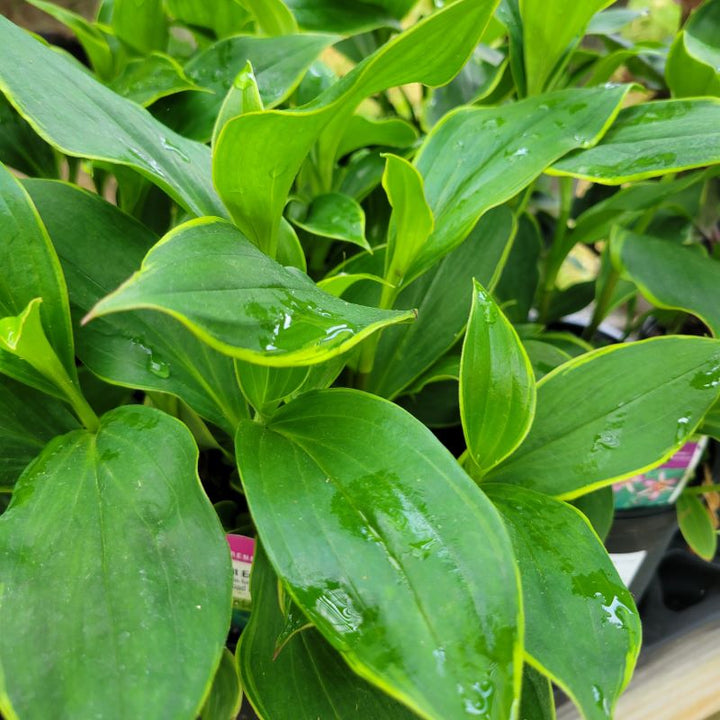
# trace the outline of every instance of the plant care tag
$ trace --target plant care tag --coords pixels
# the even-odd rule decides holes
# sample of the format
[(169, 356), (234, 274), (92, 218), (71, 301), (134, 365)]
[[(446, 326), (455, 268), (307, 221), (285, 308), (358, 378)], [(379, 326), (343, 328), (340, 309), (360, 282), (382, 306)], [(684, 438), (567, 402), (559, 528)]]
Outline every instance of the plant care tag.
[(695, 471), (707, 442), (707, 436), (686, 443), (665, 463), (649, 471), (613, 485), (615, 509), (625, 509), (668, 505), (674, 503), (682, 490)]
[(251, 607), (250, 584), (250, 573), (254, 554), (255, 542), (253, 538), (240, 535), (227, 534), (227, 540), (230, 548), (233, 568), (233, 612), (232, 619), (233, 625), (242, 627), (246, 624)]

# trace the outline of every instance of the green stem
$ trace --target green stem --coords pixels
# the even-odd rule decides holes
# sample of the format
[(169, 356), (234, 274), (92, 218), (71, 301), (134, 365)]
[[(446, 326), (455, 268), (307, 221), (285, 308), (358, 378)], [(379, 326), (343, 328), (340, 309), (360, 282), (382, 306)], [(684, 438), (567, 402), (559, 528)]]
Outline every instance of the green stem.
[(588, 325), (583, 334), (583, 338), (588, 341), (592, 340), (600, 324), (606, 316), (612, 300), (612, 296), (615, 289), (620, 278), (620, 273), (612, 265), (595, 306), (590, 324)]
[(552, 298), (555, 288), (559, 271), (572, 246), (568, 248), (565, 240), (574, 197), (572, 178), (561, 177), (559, 181), (560, 197), (560, 209), (553, 236), (543, 267), (543, 275), (541, 285), (541, 294), (539, 311), (541, 323), (546, 323)]
[(720, 484), (711, 484), (707, 485), (700, 485), (696, 486), (688, 487), (683, 490), (683, 494), (692, 495), (701, 495), (711, 493), (716, 493), (720, 492)]
[[(356, 386), (360, 389), (365, 389), (371, 372), (373, 368), (380, 337), (382, 331), (378, 330), (363, 342), (360, 351), (358, 362), (356, 380)], [(379, 305), (380, 309), (392, 309), (397, 298), (400, 287), (391, 285), (383, 285), (381, 297)]]

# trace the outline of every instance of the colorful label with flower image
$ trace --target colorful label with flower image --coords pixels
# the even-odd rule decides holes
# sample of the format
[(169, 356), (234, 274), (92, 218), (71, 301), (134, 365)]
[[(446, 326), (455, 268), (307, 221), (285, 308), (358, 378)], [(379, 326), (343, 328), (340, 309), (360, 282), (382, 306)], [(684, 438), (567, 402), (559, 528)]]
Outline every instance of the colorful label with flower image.
[(615, 509), (626, 509), (667, 505), (673, 503), (695, 471), (708, 439), (704, 437), (687, 443), (665, 463), (649, 471), (613, 485)]
[(233, 568), (233, 624), (243, 626), (246, 622), (251, 607), (250, 586), (250, 574), (254, 553), (255, 543), (254, 539), (246, 536), (228, 534), (226, 537), (230, 548)]

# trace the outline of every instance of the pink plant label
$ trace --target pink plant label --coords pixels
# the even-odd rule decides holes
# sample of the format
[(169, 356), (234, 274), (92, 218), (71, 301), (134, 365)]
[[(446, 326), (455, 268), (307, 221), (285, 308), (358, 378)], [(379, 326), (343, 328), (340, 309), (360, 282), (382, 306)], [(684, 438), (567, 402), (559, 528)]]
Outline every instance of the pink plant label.
[(246, 536), (228, 534), (226, 537), (230, 548), (233, 568), (233, 606), (239, 610), (247, 610), (250, 606), (250, 593), (249, 584), (251, 567), (254, 555), (255, 543), (254, 539)]
[(687, 443), (663, 464), (649, 471), (613, 485), (614, 501), (616, 509), (624, 509), (672, 504), (677, 498), (685, 485), (692, 476), (699, 462), (708, 439), (704, 437)]

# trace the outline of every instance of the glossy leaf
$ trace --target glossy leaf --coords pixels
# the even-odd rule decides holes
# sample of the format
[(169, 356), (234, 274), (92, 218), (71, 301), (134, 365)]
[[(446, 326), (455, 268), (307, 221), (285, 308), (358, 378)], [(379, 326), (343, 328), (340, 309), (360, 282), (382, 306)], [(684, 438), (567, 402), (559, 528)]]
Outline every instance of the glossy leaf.
[(142, 58), (133, 59), (126, 64), (121, 74), (110, 83), (109, 87), (120, 95), (137, 103), (144, 106), (150, 105), (163, 97), (184, 91), (202, 91), (203, 89), (186, 76), (181, 66), (171, 57), (158, 52), (154, 52)]
[(383, 278), (367, 273), (348, 273), (340, 272), (325, 278), (318, 283), (318, 287), (328, 293), (340, 298), (344, 293), (347, 290), (357, 283), (365, 281), (376, 283), (381, 285), (385, 283)]
[(574, 700), (587, 720), (611, 720), (617, 698), (630, 679), (640, 649), (641, 631), (640, 619), (631, 594), (624, 585), (601, 543), (582, 514), (566, 504), (518, 486), (486, 485), (487, 493), (502, 515), (511, 537), (522, 580), (523, 601), (526, 617), (526, 653), (531, 664), (548, 676)]
[(710, 436), (720, 441), (720, 398), (709, 410), (704, 419), (699, 432)]
[(707, 256), (701, 247), (686, 247), (675, 242), (623, 231), (613, 236), (611, 246), (613, 263), (636, 284), (645, 297), (657, 307), (684, 310), (698, 316), (710, 329), (714, 336), (720, 335), (720, 261)]
[[(87, 327), (77, 328), (77, 352), (84, 365), (106, 381), (128, 387), (174, 394), (180, 397), (202, 416), (232, 434), (236, 421), (247, 416), (246, 406), (236, 385), (232, 360), (216, 352), (200, 341), (173, 319), (160, 314), (143, 311), (115, 315), (95, 321)], [(62, 183), (30, 180), (25, 185), (36, 204), (56, 248), (67, 278), (73, 313), (77, 322), (105, 295), (112, 291), (140, 266), (144, 256), (157, 239), (151, 232), (115, 207), (94, 195)]]
[(354, 305), (322, 292), (302, 273), (283, 267), (263, 254), (232, 225), (222, 220), (207, 218), (189, 222), (176, 228), (148, 253), (140, 270), (118, 289), (95, 306), (86, 319), (123, 311), (147, 309), (157, 310), (176, 318), (211, 347), (233, 357), (270, 366), (283, 367), (318, 363), (344, 352), (381, 327), (413, 319), (413, 312), (387, 311)]
[[(0, 643), (0, 658), (11, 709), (20, 717), (88, 717), (100, 714), (108, 718), (144, 717), (189, 718), (197, 714), (220, 657), (230, 619), (232, 572), (226, 542), (215, 512), (200, 487), (196, 470), (197, 450), (186, 427), (156, 410), (128, 405), (105, 415), (97, 435), (80, 430), (55, 439), (22, 476), (8, 510), (0, 517), (0, 564), (4, 581), (3, 608), (4, 625)], [(52, 623), (37, 622), (52, 608)], [(14, 717), (5, 703), (0, 710)]]
[(604, 35), (614, 34), (619, 32), (633, 21), (649, 14), (646, 9), (613, 8), (598, 13), (591, 18), (586, 30), (587, 34)]
[(205, 28), (211, 28), (218, 37), (222, 37), (239, 33), (251, 19), (250, 13), (237, 2), (228, 2), (224, 0), (165, 0), (165, 4), (169, 13), (175, 18), (188, 25)]
[(389, 201), (393, 209), (388, 230), (388, 242), (385, 278), (396, 287), (401, 288), (406, 273), (415, 258), (421, 251), (434, 226), (434, 219), (425, 197), (422, 177), (409, 162), (395, 155), (386, 155), (386, 166), (382, 182)]
[(239, 713), (242, 700), (242, 691), (233, 655), (225, 648), (222, 653), (221, 658), (210, 689), (210, 693), (204, 704), (198, 720), (236, 720)]
[(678, 524), (683, 537), (694, 552), (707, 561), (712, 561), (716, 553), (718, 545), (718, 537), (717, 532), (713, 525), (709, 512), (700, 498), (694, 495), (683, 493), (677, 498), (677, 510)]
[(217, 115), (213, 128), (211, 140), (211, 145), (214, 146), (221, 131), (227, 122), (233, 118), (248, 112), (262, 111), (264, 109), (257, 82), (251, 63), (249, 60), (236, 77), (224, 98)]
[(78, 423), (65, 404), (31, 388), (20, 384), (4, 376), (0, 376), (0, 492), (9, 490), (31, 460), (37, 456), (48, 442), (57, 436), (78, 428)]
[(562, 0), (520, 0), (520, 10), (522, 18), (525, 71), (528, 95), (539, 95), (550, 84), (562, 58), (582, 37), (589, 22), (596, 13), (611, 4), (614, 0), (589, 0), (570, 4)]
[(674, 97), (720, 96), (720, 3), (716, 0), (708, 0), (695, 10), (681, 32), (677, 35), (669, 52), (665, 69), (665, 77)]
[(309, 367), (272, 368), (238, 360), (236, 364), (236, 372), (240, 386), (247, 400), (257, 412), (263, 415), (270, 413), (276, 408), (278, 404), (288, 398), (303, 385), (308, 375)]
[(620, 86), (611, 88), (570, 89), (497, 107), (483, 108), (462, 108), (449, 115), (431, 130), (414, 163), (424, 178), (426, 199), (435, 216), (435, 228), (411, 270), (411, 276), (422, 273), (464, 239), (483, 213), (513, 197), (556, 160), (574, 148), (592, 146), (603, 134), (614, 118), (627, 91), (627, 87)]
[(550, 681), (530, 665), (525, 664), (523, 670), (522, 690), (519, 717), (523, 720), (556, 720), (554, 697)]
[(4, 96), (0, 95), (0, 154), (0, 162), (27, 175), (33, 176), (53, 178), (58, 176), (59, 171), (57, 159), (52, 148), (39, 137), (34, 132), (28, 124), (16, 111)]
[(346, 241), (372, 251), (365, 237), (365, 214), (359, 203), (351, 197), (338, 193), (329, 193), (316, 196), (305, 209), (298, 203), (290, 204), (289, 215), (293, 223), (307, 232), (317, 236)]
[(600, 539), (604, 542), (608, 535), (613, 523), (614, 517), (614, 496), (612, 487), (607, 486), (577, 498), (571, 504), (582, 512), (590, 523)]
[[(395, 405), (355, 390), (331, 390), (302, 396), (279, 411), (266, 428), (250, 422), (240, 424), (236, 440), (239, 469), (250, 508), (269, 557), (296, 603), (358, 674), (385, 689), (424, 717), (447, 720), (475, 715), (487, 718), (508, 718), (520, 688), (519, 609), (514, 565), (505, 532), (488, 500), (426, 428)], [(301, 556), (293, 550), (300, 542), (305, 547)]]
[(377, 720), (406, 720), (417, 717), (396, 701), (355, 674), (343, 659), (315, 629), (306, 629), (290, 638), (279, 654), (275, 657), (275, 643), (283, 628), (283, 615), (278, 603), (278, 580), (261, 545), (256, 547), (251, 580), (253, 608), (249, 624), (243, 632), (237, 654), (238, 662), (245, 692), (252, 705), (261, 716), (275, 720), (296, 720), (300, 711), (309, 718), (350, 718), (354, 716)]
[(399, 118), (391, 118), (375, 120), (356, 114), (350, 118), (337, 150), (337, 158), (342, 157), (358, 149), (374, 146), (401, 148), (409, 147), (417, 140), (418, 134), (413, 125)]
[(581, 356), (561, 366), (539, 382), (535, 420), (525, 441), (513, 455), (489, 473), (488, 480), (517, 484), (567, 499), (573, 498), (613, 482), (633, 476), (662, 463), (686, 442), (718, 395), (720, 384), (720, 342), (705, 338), (672, 336), (607, 347)]
[(135, 0), (113, 0), (111, 23), (116, 35), (125, 43), (141, 53), (147, 53), (157, 50), (164, 50), (168, 39), (168, 28), (162, 0), (143, 0), (139, 2)]
[(41, 0), (26, 0), (33, 6), (46, 13), (65, 26), (74, 33), (86, 54), (92, 67), (101, 79), (106, 80), (111, 78), (115, 70), (115, 61), (106, 30), (102, 29), (96, 24), (90, 22), (84, 17), (63, 6)]
[(621, 111), (613, 125), (595, 147), (570, 154), (548, 169), (551, 174), (566, 175), (611, 185), (623, 183), (720, 163), (720, 99), (701, 98), (689, 100), (665, 100), (631, 106)]
[(516, 449), (527, 434), (533, 419), (536, 399), (535, 380), (532, 367), (525, 350), (513, 327), (483, 287), (476, 280), (473, 284), (472, 305), (461, 356), (459, 395), (463, 429), (469, 453), (480, 474), (484, 474)]
[[(322, 153), (325, 162), (333, 163), (342, 136), (344, 125), (364, 98), (388, 88), (411, 82), (439, 85), (449, 81), (462, 65), (481, 35), (494, 7), (494, 0), (460, 0), (433, 14), (386, 44), (309, 104), (296, 110), (267, 112), (239, 117), (227, 125), (218, 141), (213, 170), (215, 184), (241, 230), (254, 242), (271, 247), (288, 193), (304, 159), (325, 128), (333, 123)], [(275, 142), (278, 137), (293, 138), (292, 145)], [(238, 165), (245, 169), (241, 175), (236, 172)], [(429, 54), (426, 47), (432, 47), (436, 50)], [(327, 176), (327, 167), (320, 171)]]
[(264, 108), (272, 108), (287, 98), (300, 81), (301, 77), (310, 65), (323, 50), (337, 40), (336, 36), (304, 34), (270, 38), (241, 35), (226, 38), (212, 45), (192, 58), (184, 67), (185, 74), (195, 83), (212, 92), (203, 94), (189, 93), (169, 98), (153, 108), (153, 113), (167, 125), (185, 136), (204, 142), (210, 139), (215, 121), (223, 101), (238, 74), (249, 61), (252, 65)]
[(410, 8), (416, 0), (376, 0), (372, 3), (361, 0), (351, 3), (341, 0), (286, 0), (286, 4), (293, 12), (300, 26), (306, 30), (326, 32), (337, 32), (346, 35), (351, 35), (387, 25), (393, 26)]
[[(5, 50), (0, 63), (0, 89), (40, 136), (56, 148), (69, 155), (94, 159), (130, 166), (161, 187), (189, 211), (201, 215), (208, 214), (224, 216), (226, 211), (211, 187), (209, 149), (179, 136), (151, 117), (147, 111), (130, 101), (120, 97), (96, 81), (66, 57), (52, 51), (4, 18), (0, 18), (0, 42)], [(17, 73), (18, 62), (24, 63), (25, 72)], [(58, 114), (58, 107), (63, 107), (63, 112)]]
[(383, 332), (378, 345), (373, 371), (368, 378), (367, 389), (379, 395), (390, 398), (395, 397), (449, 350), (459, 339), (467, 322), (472, 298), (468, 291), (474, 277), (487, 288), (493, 287), (501, 271), (515, 233), (515, 220), (508, 208), (502, 207), (489, 212), (480, 220), (468, 239), (446, 257), (431, 271), (415, 281), (400, 294), (395, 306), (401, 308), (418, 308), (418, 317), (414, 323), (405, 327), (389, 328)]
[[(41, 322), (50, 344), (70, 379), (77, 380), (72, 332), (66, 286), (58, 259), (47, 232), (30, 198), (17, 179), (0, 164), (0, 224), (3, 240), (0, 244), (0, 263), (5, 281), (0, 287), (0, 317), (19, 316), (36, 297), (42, 297)], [(49, 389), (41, 376), (23, 362), (0, 352), (0, 369), (15, 378), (44, 390)]]
[(524, 214), (519, 217), (517, 232), (501, 275), (493, 294), (500, 304), (504, 313), (512, 322), (519, 323), (526, 322), (532, 306), (539, 281), (539, 265), (543, 242), (538, 223), (533, 216)]
[(711, 171), (691, 173), (678, 179), (670, 181), (666, 178), (662, 180), (634, 184), (619, 190), (608, 198), (594, 203), (577, 217), (570, 237), (573, 243), (591, 243), (608, 238), (613, 225), (618, 224), (629, 226), (651, 208), (677, 208), (682, 194), (690, 188), (707, 180), (715, 172)]
[(297, 24), (292, 13), (286, 6), (282, 0), (241, 0), (241, 4), (247, 8), (254, 16), (257, 24), (264, 34), (271, 36), (297, 34)]
[(523, 340), (523, 344), (535, 376), (536, 380), (539, 380), (557, 367), (571, 359), (570, 355), (552, 344), (536, 339), (531, 338)]

